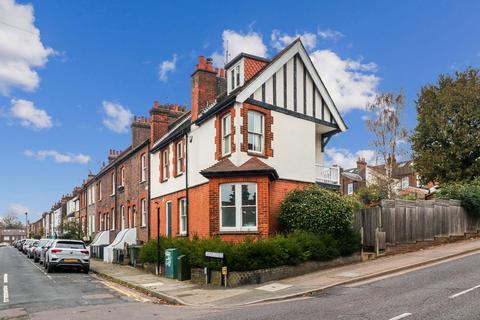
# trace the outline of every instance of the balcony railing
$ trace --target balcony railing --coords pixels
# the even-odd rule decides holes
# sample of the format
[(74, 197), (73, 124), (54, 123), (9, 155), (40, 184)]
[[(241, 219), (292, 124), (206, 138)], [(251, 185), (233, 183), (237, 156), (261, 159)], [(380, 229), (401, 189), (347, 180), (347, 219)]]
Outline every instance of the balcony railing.
[(326, 167), (322, 165), (317, 164), (315, 165), (316, 169), (316, 181), (322, 183), (330, 184), (335, 185), (339, 185), (340, 183), (340, 172), (339, 167)]

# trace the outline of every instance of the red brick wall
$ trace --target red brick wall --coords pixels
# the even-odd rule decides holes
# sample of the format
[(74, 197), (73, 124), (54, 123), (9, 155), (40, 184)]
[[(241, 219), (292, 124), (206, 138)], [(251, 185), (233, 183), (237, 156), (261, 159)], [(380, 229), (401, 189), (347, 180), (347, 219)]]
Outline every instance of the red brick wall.
[[(204, 184), (189, 188), (188, 229), (190, 238), (197, 234), (200, 237), (208, 237), (209, 233), (208, 184)], [(185, 198), (186, 193), (184, 189), (167, 195), (151, 199), (150, 223), (151, 227), (150, 234), (151, 239), (155, 239), (157, 236), (157, 208), (160, 208), (160, 234), (164, 236), (166, 235), (166, 203), (171, 200), (172, 204), (172, 236), (176, 236), (179, 232), (179, 201), (181, 198)]]
[(241, 126), (240, 130), (243, 136), (243, 141), (241, 145), (241, 151), (248, 152), (248, 111), (251, 110), (256, 111), (264, 115), (264, 155), (259, 155), (256, 153), (252, 154), (259, 157), (273, 157), (272, 140), (273, 142), (273, 133), (271, 128), (273, 123), (273, 117), (271, 114), (271, 110), (250, 104), (244, 103), (241, 111), (242, 121), (243, 125)]
[(250, 79), (262, 69), (267, 64), (266, 62), (253, 59), (249, 58), (245, 57), (247, 58), (244, 58), (244, 73), (245, 81), (247, 81)]
[(278, 223), (278, 217), (280, 213), (280, 209), (281, 203), (289, 192), (295, 189), (301, 189), (311, 185), (310, 183), (294, 181), (286, 180), (275, 180), (270, 183), (270, 227), (269, 232), (272, 233), (278, 231), (279, 226)]
[(222, 157), (222, 137), (221, 126), (222, 118), (229, 113), (231, 118), (231, 129), (230, 127), (231, 133), (231, 153), (234, 153), (236, 150), (236, 146), (234, 141), (235, 131), (234, 118), (235, 120), (235, 108), (232, 106), (216, 116), (215, 123), (216, 134), (215, 139), (216, 148), (215, 159), (219, 161)]

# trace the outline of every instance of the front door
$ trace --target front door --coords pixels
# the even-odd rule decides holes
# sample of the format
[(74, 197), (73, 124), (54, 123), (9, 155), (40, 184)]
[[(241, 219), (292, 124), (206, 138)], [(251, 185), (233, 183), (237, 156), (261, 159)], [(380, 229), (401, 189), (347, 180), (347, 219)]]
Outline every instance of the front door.
[(172, 234), (172, 202), (167, 202), (166, 205), (166, 236), (170, 238)]

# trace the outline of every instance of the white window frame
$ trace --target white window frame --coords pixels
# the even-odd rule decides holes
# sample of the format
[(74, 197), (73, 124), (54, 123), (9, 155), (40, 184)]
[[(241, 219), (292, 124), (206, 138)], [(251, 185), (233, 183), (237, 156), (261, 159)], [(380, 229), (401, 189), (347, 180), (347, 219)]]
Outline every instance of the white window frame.
[(125, 212), (123, 204), (120, 208), (121, 220), (121, 230), (124, 230), (125, 228)]
[[(169, 232), (169, 224), (170, 222), (168, 216), (168, 208), (170, 204), (171, 215), (170, 213), (171, 218), (173, 215), (173, 205), (172, 201), (167, 201), (165, 204), (165, 220), (166, 222), (165, 229), (166, 227), (165, 231), (166, 237), (170, 237), (172, 236)], [(173, 225), (172, 223), (172, 227), (173, 229)], [(173, 233), (173, 230), (172, 231)]]
[(110, 219), (112, 219), (111, 230), (115, 230), (116, 226), (115, 208), (112, 208), (111, 213), (112, 218)]
[(421, 179), (420, 175), (416, 175), (416, 184), (417, 188), (421, 188), (422, 186)]
[(230, 112), (223, 117), (221, 119), (221, 152), (222, 156), (230, 155), (231, 151), (231, 138), (232, 140), (231, 131), (231, 117)]
[(347, 193), (348, 195), (352, 195), (353, 193), (353, 183), (348, 183), (347, 186)]
[(136, 205), (134, 205), (132, 206), (133, 214), (133, 227), (137, 227), (137, 209)]
[[(249, 231), (258, 231), (258, 187), (257, 183), (251, 182), (244, 182), (240, 183), (227, 183), (219, 185), (219, 211), (220, 231), (238, 231), (242, 232)], [(243, 227), (242, 214), (242, 195), (241, 193), (242, 185), (254, 185), (255, 187), (256, 200), (255, 204), (256, 212), (256, 223), (255, 227)], [(236, 227), (223, 227), (222, 208), (222, 200), (221, 188), (225, 185), (235, 185), (235, 221)]]
[(124, 165), (121, 169), (121, 186), (124, 187), (125, 187), (125, 169)]
[(179, 141), (176, 145), (176, 150), (177, 164), (177, 175), (184, 172), (183, 161), (183, 141)]
[(401, 188), (404, 189), (405, 189), (409, 187), (409, 180), (408, 176), (406, 177), (402, 177), (401, 182)]
[(181, 198), (179, 201), (179, 234), (184, 236), (187, 235), (187, 229), (188, 221), (186, 205), (186, 198)]
[(163, 177), (163, 181), (168, 180), (169, 176), (168, 174), (169, 172), (169, 152), (168, 148), (162, 151), (162, 163)]
[[(247, 114), (247, 133), (248, 137), (247, 138), (247, 142), (248, 152), (260, 154), (264, 154), (265, 148), (265, 115), (257, 111), (251, 110), (249, 110)], [(261, 124), (261, 128), (260, 132), (251, 131), (250, 128), (251, 121), (250, 116), (252, 115), (254, 121), (255, 117), (259, 117), (260, 122)], [(250, 149), (250, 136), (256, 137), (260, 136), (260, 150), (255, 150), (255, 145), (253, 149)]]
[(102, 185), (100, 180), (98, 183), (98, 193), (99, 195), (98, 200), (101, 201), (102, 199)]
[(146, 156), (147, 155), (143, 154), (141, 156), (141, 182), (145, 182), (146, 180), (146, 169), (147, 171), (146, 164)]
[(142, 227), (146, 227), (146, 201), (145, 199), (141, 199), (141, 225)]
[(115, 172), (112, 172), (111, 178), (112, 182), (111, 180), (112, 192), (112, 196), (116, 194), (116, 181)]

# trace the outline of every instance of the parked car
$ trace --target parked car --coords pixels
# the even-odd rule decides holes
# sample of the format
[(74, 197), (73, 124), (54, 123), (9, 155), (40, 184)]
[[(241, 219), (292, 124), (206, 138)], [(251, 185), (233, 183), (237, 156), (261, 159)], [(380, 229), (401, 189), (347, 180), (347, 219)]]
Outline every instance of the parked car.
[(18, 248), (16, 249), (21, 250), (21, 246), (22, 248), (24, 241), (25, 243), (25, 239), (21, 239), (21, 240), (16, 241), (15, 246), (14, 244), (15, 248)]
[(33, 259), (33, 252), (36, 248), (38, 246), (39, 240), (35, 240), (29, 245), (31, 246), (27, 247), (26, 254), (28, 258)]
[(47, 240), (44, 245), (40, 248), (39, 253), (39, 263), (45, 265), (43, 266), (47, 265), (45, 263), (46, 253), (47, 251), (50, 247), (54, 240), (52, 239), (47, 239)]
[(45, 267), (48, 273), (53, 272), (56, 268), (60, 267), (81, 269), (84, 273), (88, 273), (90, 266), (89, 253), (83, 241), (77, 240), (73, 240), (55, 239), (46, 252), (45, 263)]
[(48, 239), (40, 239), (39, 243), (38, 244), (33, 251), (33, 258), (34, 262), (38, 262), (40, 261), (41, 251), (45, 249), (46, 248), (45, 245), (52, 240)]
[(24, 243), (23, 244), (21, 251), (25, 254), (27, 254), (27, 250), (30, 246), (35, 240), (33, 239), (26, 239)]
[(8, 246), (8, 243), (4, 242), (1, 242), (0, 245), (0, 247), (4, 247)]

